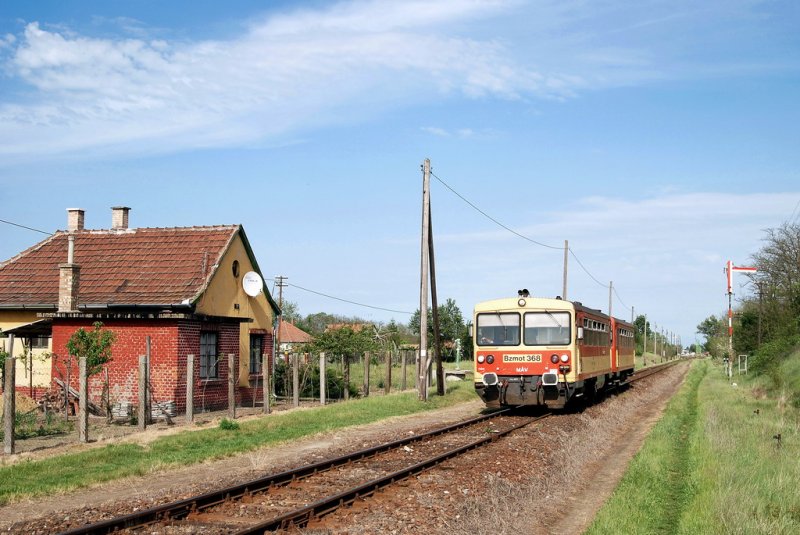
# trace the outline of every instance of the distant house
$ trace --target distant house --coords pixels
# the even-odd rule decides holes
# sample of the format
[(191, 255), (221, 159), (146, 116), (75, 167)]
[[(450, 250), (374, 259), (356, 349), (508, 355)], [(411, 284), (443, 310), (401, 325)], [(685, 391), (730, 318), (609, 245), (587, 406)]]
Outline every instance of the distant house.
[(300, 329), (293, 324), (280, 319), (280, 331), (279, 341), (281, 354), (303, 352), (303, 347), (312, 341), (312, 336)]
[[(68, 230), (58, 232), (0, 265), (0, 327), (5, 335), (12, 333), (21, 338), (35, 340), (53, 354), (50, 361), (33, 366), (36, 388), (45, 388), (66, 377), (67, 341), (80, 328), (90, 329), (97, 320), (117, 335), (112, 350), (113, 361), (107, 365), (111, 402), (138, 403), (138, 358), (150, 348), (150, 380), (155, 401), (174, 401), (179, 412), (186, 408), (185, 389), (188, 356), (194, 356), (195, 407), (214, 408), (226, 404), (228, 374), (235, 373), (238, 399), (244, 400), (261, 395), (256, 391), (261, 374), (261, 357), (272, 355), (274, 326), (279, 310), (262, 279), (255, 277), (259, 287), (250, 297), (243, 287), (243, 277), (250, 272), (261, 273), (242, 225), (165, 228), (128, 228), (129, 207), (112, 208), (112, 229), (85, 230), (83, 209), (68, 209)], [(104, 385), (105, 373), (90, 380), (90, 399), (99, 400)], [(23, 363), (17, 362), (17, 388), (24, 390), (27, 382)], [(235, 357), (234, 369), (228, 370), (228, 354)]]

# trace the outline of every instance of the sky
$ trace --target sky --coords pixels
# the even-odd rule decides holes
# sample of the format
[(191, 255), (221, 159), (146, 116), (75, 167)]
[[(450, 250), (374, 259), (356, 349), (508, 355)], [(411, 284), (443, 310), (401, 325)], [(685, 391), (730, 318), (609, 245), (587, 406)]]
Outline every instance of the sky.
[[(167, 227), (242, 223), (268, 285), (277, 274), (288, 278), (283, 297), (297, 304), (300, 313), (330, 312), (381, 322), (406, 322), (419, 306), (422, 162), (429, 157), (433, 171), (431, 194), (438, 299), (453, 298), (467, 318), (478, 301), (516, 295), (520, 287), (547, 298), (562, 294), (563, 242), (569, 240), (568, 298), (608, 312), (609, 283), (613, 281), (612, 313), (621, 318), (646, 313), (651, 324), (679, 335), (684, 344), (694, 342), (698, 322), (727, 310), (725, 262), (746, 265), (763, 243), (764, 231), (800, 217), (800, 5), (793, 1), (726, 0), (690, 1), (487, 0), (303, 2), (17, 1), (5, 0), (0, 9), (0, 261), (9, 258), (66, 225), (66, 208), (84, 208), (87, 228), (110, 228), (112, 206), (130, 206), (130, 227)], [(743, 277), (734, 279), (735, 299), (752, 292)]]

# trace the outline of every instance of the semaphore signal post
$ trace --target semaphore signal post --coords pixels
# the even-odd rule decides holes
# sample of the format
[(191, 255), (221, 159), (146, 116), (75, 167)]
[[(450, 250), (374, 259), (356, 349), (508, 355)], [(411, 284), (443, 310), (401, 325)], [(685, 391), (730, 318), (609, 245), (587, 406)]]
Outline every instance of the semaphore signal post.
[(729, 378), (733, 377), (732, 376), (733, 350), (732, 336), (733, 338), (732, 309), (732, 282), (733, 272), (740, 272), (753, 273), (757, 272), (757, 268), (753, 267), (734, 266), (732, 261), (728, 260), (725, 270), (727, 277), (728, 313), (728, 332), (729, 336), (727, 372)]

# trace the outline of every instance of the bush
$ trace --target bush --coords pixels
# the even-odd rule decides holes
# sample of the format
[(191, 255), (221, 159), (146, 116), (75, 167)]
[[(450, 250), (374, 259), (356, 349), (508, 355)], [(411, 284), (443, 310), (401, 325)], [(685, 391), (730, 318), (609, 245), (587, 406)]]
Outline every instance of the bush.
[(761, 345), (755, 353), (750, 365), (751, 369), (756, 373), (769, 375), (776, 382), (776, 386), (780, 386), (782, 380), (780, 376), (780, 367), (782, 363), (791, 353), (796, 348), (800, 345), (800, 337), (796, 335), (777, 339)]
[[(319, 396), (320, 369), (317, 363), (301, 363), (299, 372), (300, 378), (300, 397), (307, 398), (314, 398)], [(291, 390), (292, 380), (292, 374), (291, 367), (284, 362), (277, 362), (275, 369), (275, 390), (277, 394), (287, 396)], [(332, 366), (326, 366), (326, 396), (331, 399), (339, 399), (344, 397), (344, 379)], [(350, 398), (356, 397), (360, 394), (354, 384), (348, 385)]]
[(230, 431), (235, 431), (240, 429), (240, 425), (236, 422), (223, 417), (219, 424), (219, 428), (223, 430)]

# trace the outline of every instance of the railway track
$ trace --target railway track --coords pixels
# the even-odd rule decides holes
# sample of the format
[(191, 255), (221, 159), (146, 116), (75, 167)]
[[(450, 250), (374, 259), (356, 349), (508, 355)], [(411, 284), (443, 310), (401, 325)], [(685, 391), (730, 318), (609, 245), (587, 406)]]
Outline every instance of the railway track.
[(332, 459), (296, 468), (223, 489), (63, 532), (62, 535), (105, 534), (148, 527), (147, 533), (184, 533), (211, 532), (261, 533), (283, 527), (304, 525), (309, 520), (371, 494), (379, 489), (428, 469), (449, 459), (489, 443), (519, 428), (546, 417), (513, 416), (510, 409), (504, 409), (421, 434), (361, 450)]
[[(369, 496), (381, 489), (420, 473), (448, 460), (490, 443), (520, 428), (548, 417), (550, 413), (534, 416), (514, 414), (513, 409), (504, 409), (425, 433), (361, 450), (332, 459), (300, 467), (197, 496), (63, 532), (62, 535), (104, 534), (122, 531), (172, 534), (195, 533), (223, 533), (254, 534), (302, 526), (339, 508)], [(628, 380), (627, 384), (661, 371), (678, 361), (640, 370)]]

